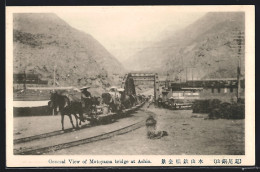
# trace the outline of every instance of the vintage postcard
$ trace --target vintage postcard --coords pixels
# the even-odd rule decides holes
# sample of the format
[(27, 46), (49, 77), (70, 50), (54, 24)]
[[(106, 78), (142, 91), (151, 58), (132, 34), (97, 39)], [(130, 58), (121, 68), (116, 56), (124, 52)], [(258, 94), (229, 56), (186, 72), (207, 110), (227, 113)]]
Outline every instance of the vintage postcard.
[(6, 151), (7, 167), (55, 167), (160, 166), (164, 167), (187, 166), (255, 166), (255, 19), (254, 6), (229, 6), (79, 6), (37, 6), (6, 7)]

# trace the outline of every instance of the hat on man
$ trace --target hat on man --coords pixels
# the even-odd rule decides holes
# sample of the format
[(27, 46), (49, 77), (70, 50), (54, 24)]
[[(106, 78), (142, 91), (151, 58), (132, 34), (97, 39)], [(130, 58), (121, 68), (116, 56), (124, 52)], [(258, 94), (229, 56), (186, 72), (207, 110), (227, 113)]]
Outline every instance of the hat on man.
[(91, 88), (90, 86), (83, 86), (83, 87), (79, 89), (82, 90), (83, 90)]

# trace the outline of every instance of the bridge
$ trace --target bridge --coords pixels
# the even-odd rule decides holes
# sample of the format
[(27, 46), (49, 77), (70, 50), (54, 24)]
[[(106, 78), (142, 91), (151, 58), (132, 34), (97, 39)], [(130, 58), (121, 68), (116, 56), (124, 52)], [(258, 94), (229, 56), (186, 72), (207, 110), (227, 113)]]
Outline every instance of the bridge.
[(156, 73), (148, 73), (136, 72), (134, 73), (129, 73), (124, 76), (121, 87), (125, 89), (127, 95), (134, 94), (136, 94), (135, 90), (135, 86), (140, 85), (153, 85), (154, 89), (154, 96), (156, 103), (159, 97), (159, 83), (158, 74)]

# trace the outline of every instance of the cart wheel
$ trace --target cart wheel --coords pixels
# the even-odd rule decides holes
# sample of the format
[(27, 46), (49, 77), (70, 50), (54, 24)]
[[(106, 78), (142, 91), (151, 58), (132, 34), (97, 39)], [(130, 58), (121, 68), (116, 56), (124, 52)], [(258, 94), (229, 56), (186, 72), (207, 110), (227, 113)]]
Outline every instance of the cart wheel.
[(90, 120), (90, 124), (93, 125), (99, 125), (100, 124), (100, 120), (96, 119), (98, 118), (94, 118)]
[(106, 117), (102, 120), (103, 125), (104, 124), (108, 124), (112, 122), (112, 117), (110, 116), (108, 116)]

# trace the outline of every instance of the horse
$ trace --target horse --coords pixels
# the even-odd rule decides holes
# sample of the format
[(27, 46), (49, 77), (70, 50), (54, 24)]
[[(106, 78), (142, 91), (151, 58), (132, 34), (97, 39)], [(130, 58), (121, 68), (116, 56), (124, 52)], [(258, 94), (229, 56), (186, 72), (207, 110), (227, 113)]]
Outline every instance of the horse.
[[(73, 129), (75, 129), (72, 118), (72, 115), (74, 115), (76, 120), (76, 127), (79, 128), (78, 122), (78, 118), (80, 120), (80, 124), (81, 126), (81, 121), (84, 122), (83, 115), (83, 110), (81, 102), (74, 101), (70, 101), (70, 100), (66, 95), (62, 95), (55, 92), (56, 93), (52, 93), (50, 99), (50, 106), (55, 109), (60, 109), (56, 111), (61, 114), (61, 119), (62, 129), (64, 132), (64, 116), (67, 115), (70, 119)], [(79, 114), (79, 116), (76, 115)]]
[(57, 109), (56, 105), (53, 105), (55, 104), (51, 101), (48, 101), (48, 113), (54, 113), (55, 116), (57, 113)]

